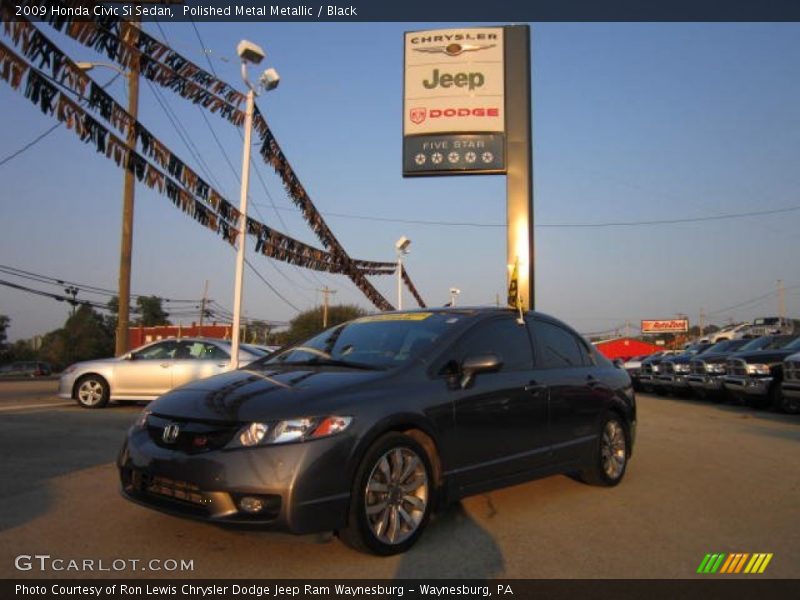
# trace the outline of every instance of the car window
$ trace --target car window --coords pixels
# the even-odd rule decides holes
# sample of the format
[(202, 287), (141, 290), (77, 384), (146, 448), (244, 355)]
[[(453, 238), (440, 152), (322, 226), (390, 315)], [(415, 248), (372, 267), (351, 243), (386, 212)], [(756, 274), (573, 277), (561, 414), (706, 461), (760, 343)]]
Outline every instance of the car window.
[(552, 323), (536, 320), (530, 320), (528, 325), (532, 330), (532, 335), (542, 355), (536, 365), (543, 368), (559, 368), (580, 367), (585, 365), (583, 353), (581, 352), (579, 340), (569, 331)]
[(184, 341), (178, 343), (174, 358), (181, 360), (207, 360), (228, 359), (230, 355), (213, 343), (198, 341)]
[(501, 370), (505, 371), (524, 370), (532, 369), (533, 363), (533, 356), (529, 337), (525, 327), (518, 324), (514, 319), (504, 318), (480, 323), (464, 335), (456, 345), (459, 365), (467, 357), (488, 354), (494, 354), (500, 357), (503, 364)]
[(167, 341), (152, 345), (135, 353), (136, 359), (141, 360), (149, 360), (170, 359), (174, 357), (177, 343), (173, 341)]
[(388, 313), (363, 317), (328, 330), (302, 343), (288, 347), (278, 354), (273, 354), (258, 363), (263, 365), (286, 364), (321, 364), (332, 361), (370, 366), (377, 368), (391, 368), (405, 364), (435, 348), (440, 338), (461, 325), (468, 314), (454, 311), (437, 313), (430, 312)]

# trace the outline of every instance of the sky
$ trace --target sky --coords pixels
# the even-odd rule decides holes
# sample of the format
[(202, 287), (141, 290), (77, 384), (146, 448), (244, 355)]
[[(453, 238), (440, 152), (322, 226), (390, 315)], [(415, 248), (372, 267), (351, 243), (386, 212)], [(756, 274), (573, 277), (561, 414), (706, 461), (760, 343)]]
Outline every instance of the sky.
[[(532, 32), (533, 160), (537, 309), (563, 319), (585, 334), (611, 330), (629, 322), (687, 314), (694, 325), (702, 308), (708, 322), (720, 324), (778, 313), (777, 280), (785, 282), (787, 315), (800, 318), (800, 211), (742, 218), (640, 226), (564, 226), (695, 218), (800, 207), (800, 24), (579, 24), (533, 23)], [(311, 198), (351, 257), (394, 261), (394, 241), (404, 235), (413, 240), (406, 268), (428, 305), (445, 304), (451, 287), (460, 288), (459, 305), (493, 305), (506, 286), (505, 177), (489, 176), (403, 179), (401, 170), (403, 31), (465, 25), (461, 23), (365, 23), (361, 24), (197, 23), (200, 40), (191, 23), (145, 24), (145, 29), (203, 67), (209, 59), (221, 78), (242, 88), (234, 47), (244, 37), (261, 45), (282, 77), (278, 89), (258, 98), (258, 105)], [(117, 288), (123, 172), (62, 127), (0, 167), (0, 264), (93, 286)], [(178, 299), (200, 299), (207, 279), (210, 298), (229, 309), (233, 306), (234, 250), (145, 185), (136, 185), (132, 292)], [(199, 108), (167, 90), (158, 91), (142, 79), (139, 120), (200, 175), (205, 172), (192, 153), (200, 154), (222, 193), (238, 206), (242, 142), (236, 127), (208, 113), (208, 127)], [(346, 277), (310, 272), (254, 254), (251, 240), (247, 257), (284, 300), (247, 269), (243, 303), (246, 317), (284, 321), (320, 303), (323, 285), (337, 290), (333, 302), (372, 306)], [(251, 214), (268, 225), (319, 247), (319, 242), (292, 205), (275, 174), (255, 154), (257, 166), (250, 179)], [(11, 317), (10, 339), (28, 338), (62, 326), (69, 306), (0, 286), (0, 313)], [(56, 123), (0, 80), (0, 161)], [(43, 32), (76, 61), (105, 59), (44, 25)], [(393, 277), (371, 277), (376, 287), (395, 305), (397, 284)], [(373, 220), (377, 218), (472, 223), (482, 226), (432, 225)], [(185, 133), (179, 135), (158, 100), (167, 103)], [(108, 91), (124, 103), (125, 89), (120, 77)], [(91, 74), (104, 83), (115, 75), (110, 69), (94, 69)], [(77, 298), (106, 301), (82, 289)], [(186, 310), (177, 319), (188, 325), (194, 318)], [(58, 292), (58, 288), (26, 282), (33, 287)], [(406, 292), (404, 307), (415, 306)]]

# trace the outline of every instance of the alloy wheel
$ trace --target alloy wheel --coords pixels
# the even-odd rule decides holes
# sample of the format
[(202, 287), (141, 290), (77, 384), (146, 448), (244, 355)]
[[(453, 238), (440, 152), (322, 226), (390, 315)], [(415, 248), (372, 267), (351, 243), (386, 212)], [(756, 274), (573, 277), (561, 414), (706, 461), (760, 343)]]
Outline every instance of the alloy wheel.
[(615, 420), (609, 420), (606, 424), (602, 434), (601, 447), (601, 455), (602, 467), (605, 474), (610, 480), (615, 480), (621, 477), (625, 467), (626, 457), (626, 440), (624, 430), (620, 423)]
[(375, 538), (383, 543), (391, 545), (400, 544), (414, 534), (425, 517), (429, 496), (429, 485), (426, 467), (421, 457), (411, 449), (406, 447), (395, 447), (384, 453), (374, 466), (367, 481), (364, 506), (368, 525)]
[(102, 384), (98, 381), (94, 379), (87, 379), (79, 386), (77, 394), (80, 402), (86, 406), (93, 406), (101, 402), (104, 395), (104, 389)]

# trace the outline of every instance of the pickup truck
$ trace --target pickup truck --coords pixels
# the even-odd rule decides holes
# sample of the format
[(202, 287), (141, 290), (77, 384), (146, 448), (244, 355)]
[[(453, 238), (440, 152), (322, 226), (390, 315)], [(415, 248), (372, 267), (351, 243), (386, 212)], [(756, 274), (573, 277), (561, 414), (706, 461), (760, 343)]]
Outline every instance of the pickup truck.
[(701, 355), (712, 348), (714, 345), (710, 343), (698, 343), (687, 346), (682, 353), (665, 358), (659, 365), (659, 370), (656, 380), (657, 390), (680, 395), (691, 391), (687, 379), (690, 369), (691, 360), (696, 356)]
[(784, 361), (783, 366), (782, 399), (782, 407), (783, 411), (791, 414), (800, 414), (800, 352), (787, 357)]
[(773, 342), (762, 350), (733, 354), (727, 361), (724, 387), (734, 397), (753, 407), (764, 408), (771, 406), (778, 410), (782, 409), (783, 360), (800, 351), (800, 335), (775, 335)]
[(660, 368), (660, 363), (668, 357), (682, 353), (682, 350), (666, 350), (649, 356), (642, 361), (640, 367), (638, 375), (638, 382), (642, 390), (646, 392), (664, 393), (658, 384), (657, 378)]
[(725, 396), (723, 381), (726, 371), (727, 359), (733, 354), (738, 352), (758, 350), (766, 346), (772, 339), (768, 336), (752, 340), (737, 339), (722, 341), (714, 345), (701, 355), (693, 357), (690, 363), (690, 371), (686, 378), (687, 383), (695, 395), (700, 398), (721, 401)]

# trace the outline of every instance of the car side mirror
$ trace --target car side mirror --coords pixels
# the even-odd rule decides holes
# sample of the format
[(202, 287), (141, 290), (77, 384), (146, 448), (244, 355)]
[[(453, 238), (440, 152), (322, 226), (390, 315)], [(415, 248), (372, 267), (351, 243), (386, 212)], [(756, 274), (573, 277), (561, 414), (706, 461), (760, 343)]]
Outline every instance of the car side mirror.
[(624, 361), (620, 358), (617, 358), (612, 361), (615, 367), (619, 369), (623, 369), (624, 365)]
[(462, 361), (461, 368), (460, 388), (465, 389), (470, 385), (478, 373), (495, 372), (500, 370), (503, 364), (499, 356), (491, 353), (469, 356)]
[(126, 353), (128, 354), (123, 355), (123, 359), (126, 360), (135, 360), (136, 358), (136, 354), (132, 352)]

